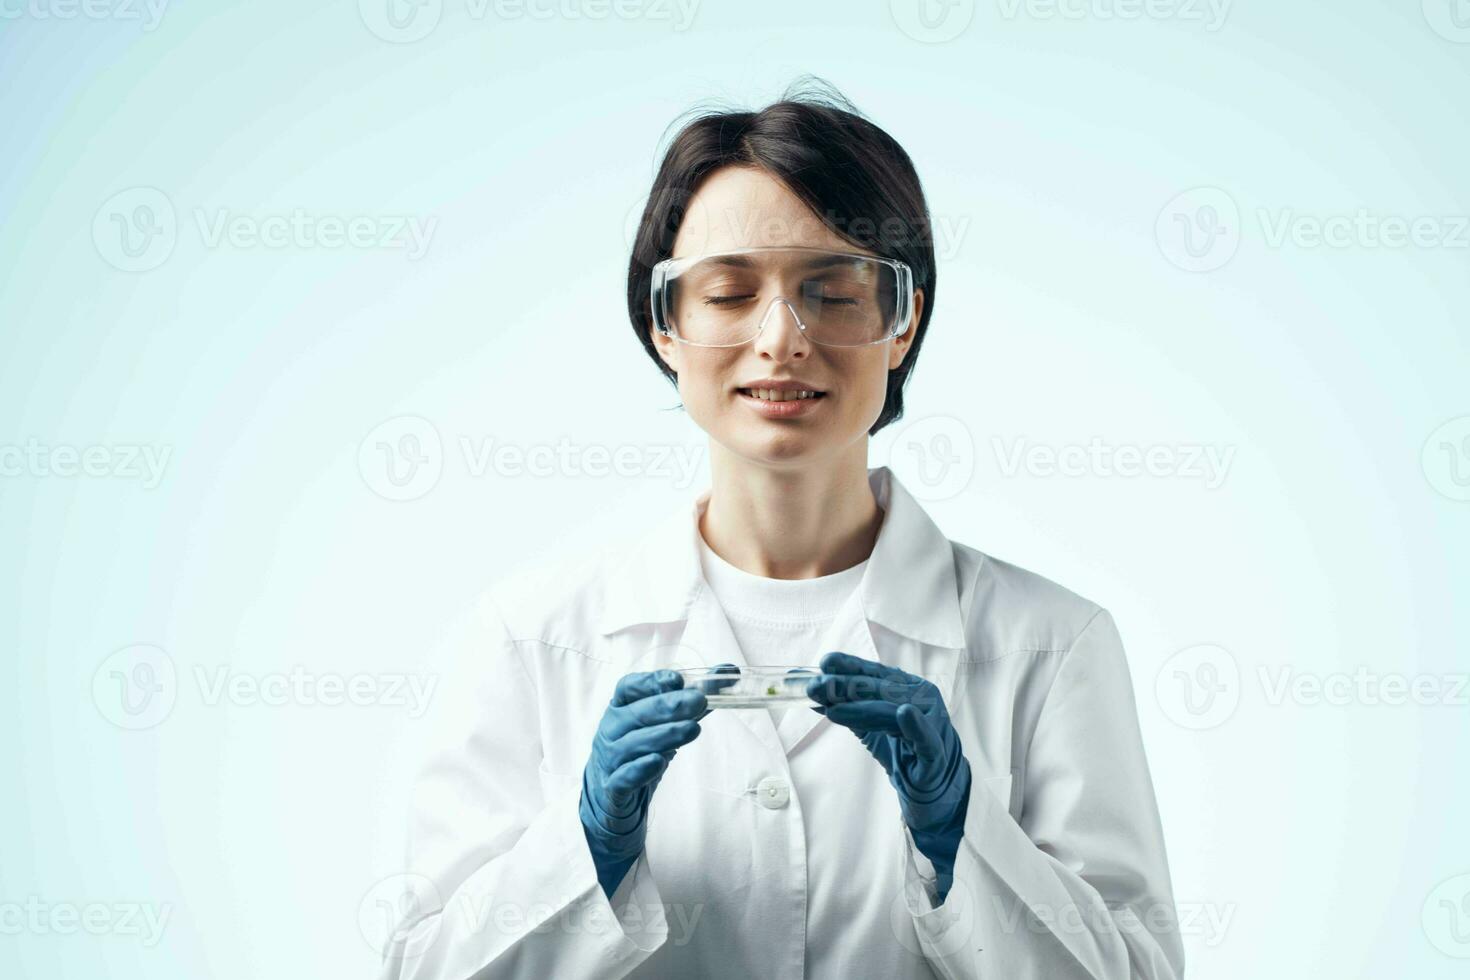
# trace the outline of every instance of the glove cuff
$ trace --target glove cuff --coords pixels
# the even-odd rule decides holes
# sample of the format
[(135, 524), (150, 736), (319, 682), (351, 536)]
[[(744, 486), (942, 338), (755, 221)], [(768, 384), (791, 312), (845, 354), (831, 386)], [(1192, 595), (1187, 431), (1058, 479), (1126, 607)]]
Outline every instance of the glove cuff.
[(598, 804), (598, 795), (590, 792), (585, 771), (579, 805), (579, 814), (590, 844), (594, 850), (613, 857), (636, 856), (642, 849), (646, 831), (646, 814), (648, 795), (643, 792), (632, 813), (626, 816), (615, 816), (607, 814)]

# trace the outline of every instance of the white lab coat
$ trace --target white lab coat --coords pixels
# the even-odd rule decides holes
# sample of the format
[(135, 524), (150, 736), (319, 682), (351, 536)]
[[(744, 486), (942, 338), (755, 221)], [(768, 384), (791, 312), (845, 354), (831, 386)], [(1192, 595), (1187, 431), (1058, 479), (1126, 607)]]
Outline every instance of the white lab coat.
[(1120, 637), (1108, 612), (1052, 582), (948, 539), (887, 467), (868, 474), (885, 516), (867, 570), (821, 645), (925, 675), (941, 689), (974, 777), (951, 890), (942, 907), (933, 904), (932, 867), (914, 846), (885, 773), (851, 732), (808, 710), (788, 711), (780, 736), (765, 710), (717, 710), (706, 716), (700, 736), (677, 753), (653, 796), (645, 850), (610, 901), (599, 886), (577, 814), (582, 774), (595, 729), (619, 677), (655, 667), (745, 663), (723, 614), (702, 579), (694, 535), (709, 489), (629, 551), (499, 582), (478, 606), (478, 626), (441, 688), (458, 696), (440, 717), (449, 740), (423, 772), (413, 806), (407, 868), (412, 893), (384, 967), (384, 978), (803, 978), (1174, 978), (1182, 975), (1182, 954), (1160, 824)]

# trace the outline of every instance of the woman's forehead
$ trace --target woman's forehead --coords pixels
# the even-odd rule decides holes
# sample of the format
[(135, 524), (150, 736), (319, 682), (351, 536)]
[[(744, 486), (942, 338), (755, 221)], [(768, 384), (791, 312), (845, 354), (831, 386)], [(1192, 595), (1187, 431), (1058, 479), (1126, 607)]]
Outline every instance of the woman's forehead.
[(791, 246), (828, 249), (836, 251), (856, 251), (853, 245), (834, 232), (802, 201), (777, 179), (758, 169), (745, 167), (725, 167), (705, 179), (691, 199), (675, 241), (672, 256), (676, 258), (744, 248)]

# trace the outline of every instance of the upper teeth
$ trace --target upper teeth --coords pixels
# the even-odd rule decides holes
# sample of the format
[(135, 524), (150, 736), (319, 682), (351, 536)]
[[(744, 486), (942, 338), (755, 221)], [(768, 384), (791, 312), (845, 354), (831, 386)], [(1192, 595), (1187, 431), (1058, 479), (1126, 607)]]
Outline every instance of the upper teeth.
[(751, 395), (765, 400), (784, 401), (810, 398), (817, 393), (812, 390), (805, 390), (748, 389)]

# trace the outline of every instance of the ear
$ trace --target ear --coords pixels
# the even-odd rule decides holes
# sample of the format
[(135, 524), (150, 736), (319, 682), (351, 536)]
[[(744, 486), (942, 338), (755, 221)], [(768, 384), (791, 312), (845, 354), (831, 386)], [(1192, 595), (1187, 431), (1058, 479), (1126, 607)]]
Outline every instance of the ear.
[(649, 335), (659, 356), (670, 369), (677, 374), (679, 370), (679, 358), (681, 345), (673, 338), (660, 333), (655, 327), (650, 316), (648, 320)]
[(910, 349), (923, 313), (925, 296), (923, 289), (916, 289), (913, 298), (913, 311), (908, 328), (905, 333), (893, 339), (890, 346), (889, 367), (890, 371), (897, 369), (901, 364)]

